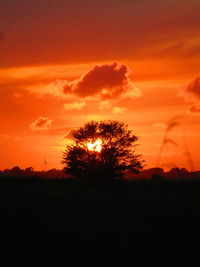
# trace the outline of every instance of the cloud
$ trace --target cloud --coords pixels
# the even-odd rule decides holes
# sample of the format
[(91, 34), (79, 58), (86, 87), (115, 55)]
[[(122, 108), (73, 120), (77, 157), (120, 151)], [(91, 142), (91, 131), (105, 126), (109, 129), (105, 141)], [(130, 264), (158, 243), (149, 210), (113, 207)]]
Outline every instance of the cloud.
[(47, 94), (54, 95), (52, 96), (63, 98), (69, 98), (69, 100), (72, 96), (73, 97), (72, 93), (67, 95), (63, 93), (63, 88), (64, 88), (70, 84), (69, 82), (65, 80), (58, 80), (60, 79), (54, 80), (56, 81), (50, 83), (46, 86), (45, 86), (40, 94), (40, 96), (43, 96)]
[(31, 123), (29, 127), (31, 130), (38, 131), (48, 130), (52, 123), (52, 120), (48, 119), (50, 118), (44, 117), (38, 117), (35, 121)]
[(115, 107), (112, 109), (112, 113), (115, 114), (120, 114), (124, 113), (127, 109), (128, 108), (119, 107)]
[(20, 98), (22, 95), (20, 93), (17, 92), (13, 93), (13, 94), (15, 98)]
[[(175, 41), (189, 40), (194, 36), (199, 36), (199, 27), (200, 23), (199, 8), (199, 0), (194, 0), (190, 1), (186, 0), (173, 1), (171, 0), (159, 1), (115, 0), (105, 1), (105, 5), (99, 5), (102, 1), (52, 1), (46, 0), (40, 1), (40, 8), (37, 9), (38, 1), (31, 0), (27, 1), (24, 0), (19, 2), (26, 2), (26, 5), (15, 5), (15, 12), (13, 12), (14, 3), (18, 1), (0, 1), (0, 9), (3, 13), (4, 21), (4, 28), (8, 30), (6, 33), (9, 37), (9, 42), (5, 46), (5, 53), (2, 53), (0, 64), (8, 66), (17, 65), (26, 65), (43, 64), (47, 65), (53, 61), (56, 64), (65, 62), (69, 64), (76, 60), (80, 62), (91, 62), (108, 60), (111, 58), (123, 59), (131, 61), (139, 60), (143, 60), (150, 57), (156, 58), (165, 56), (163, 49), (157, 56), (159, 47), (165, 46), (168, 41)], [(182, 49), (173, 49), (173, 46), (170, 51), (180, 57), (182, 54)], [(37, 10), (37, 19), (32, 24), (33, 18), (33, 10)], [(52, 31), (47, 31), (47, 24)], [(17, 32), (21, 32), (20, 39), (18, 36)], [(65, 10), (70, 10), (67, 16)], [(50, 19), (54, 13), (54, 20)], [(81, 34), (77, 34), (77, 28)], [(19, 17), (21, 23), (17, 22)], [(77, 11), (77, 2), (79, 7)], [(9, 18), (12, 13), (12, 19)], [(35, 29), (41, 29), (36, 32)]]
[(64, 104), (64, 109), (67, 110), (79, 110), (83, 108), (81, 107), (84, 107), (86, 105), (85, 102), (74, 102), (72, 103), (68, 103)]
[(107, 100), (105, 100), (100, 102), (99, 102), (98, 106), (100, 110), (107, 110), (111, 108), (112, 107), (111, 103)]
[(157, 122), (159, 123), (155, 123), (151, 126), (155, 127), (160, 128), (166, 128), (166, 124), (161, 122)]
[(140, 89), (136, 87), (135, 87), (133, 84), (131, 89), (126, 91), (122, 96), (122, 98), (138, 98), (142, 96), (143, 95)]
[(198, 77), (196, 77), (185, 89), (185, 93), (190, 97), (191, 97), (193, 101), (200, 101), (200, 76)]
[(10, 137), (8, 134), (6, 134), (0, 133), (0, 139), (6, 139)]
[(91, 70), (80, 78), (71, 82), (65, 82), (63, 92), (67, 95), (74, 94), (82, 98), (97, 95), (104, 99), (115, 98), (119, 96), (128, 92), (133, 96), (135, 91), (135, 95), (134, 97), (139, 95), (139, 88), (136, 91), (130, 78), (130, 72), (127, 66), (116, 63), (112, 63), (114, 64), (97, 65)]
[(73, 139), (73, 131), (79, 128), (77, 127), (72, 127), (74, 128), (69, 128), (68, 132), (67, 133), (64, 137), (65, 139), (69, 139), (69, 140)]
[(189, 107), (187, 111), (188, 114), (196, 115), (200, 115), (200, 107), (194, 105), (190, 107)]
[(186, 102), (190, 102), (194, 104), (196, 103), (200, 103), (200, 76), (197, 77), (183, 89), (183, 94), (185, 98), (188, 101)]
[(200, 76), (198, 76), (189, 84), (183, 89), (183, 95), (186, 101), (193, 104), (187, 111), (188, 114), (199, 115), (200, 115)]

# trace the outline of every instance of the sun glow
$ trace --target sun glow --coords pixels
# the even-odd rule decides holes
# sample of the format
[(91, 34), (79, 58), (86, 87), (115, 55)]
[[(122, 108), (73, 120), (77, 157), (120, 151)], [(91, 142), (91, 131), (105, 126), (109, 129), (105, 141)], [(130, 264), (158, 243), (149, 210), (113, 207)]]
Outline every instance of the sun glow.
[(88, 150), (97, 152), (101, 152), (102, 148), (102, 140), (100, 139), (98, 139), (94, 142), (88, 142), (87, 145)]

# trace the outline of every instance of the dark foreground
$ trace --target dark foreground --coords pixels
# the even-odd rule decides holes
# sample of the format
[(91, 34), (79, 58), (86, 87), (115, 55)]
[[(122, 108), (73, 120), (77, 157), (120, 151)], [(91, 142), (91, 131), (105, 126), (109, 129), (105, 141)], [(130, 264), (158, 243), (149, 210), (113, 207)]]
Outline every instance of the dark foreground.
[(62, 266), (99, 266), (103, 267), (150, 266), (200, 266), (200, 182), (195, 180), (179, 181), (153, 181), (133, 182), (129, 184), (118, 184), (106, 186), (96, 186), (82, 185), (62, 180), (55, 180), (43, 181), (35, 179), (24, 180), (10, 179), (1, 179), (0, 184), (0, 210), (1, 214), (0, 225), (0, 266), (13, 266), (18, 267), (31, 266), (53, 266), (57, 267)]

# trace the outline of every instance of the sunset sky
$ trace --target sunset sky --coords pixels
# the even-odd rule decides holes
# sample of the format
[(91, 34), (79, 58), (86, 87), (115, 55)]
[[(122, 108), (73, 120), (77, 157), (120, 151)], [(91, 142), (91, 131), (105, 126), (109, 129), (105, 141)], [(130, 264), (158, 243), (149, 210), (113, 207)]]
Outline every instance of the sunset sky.
[(190, 169), (185, 151), (190, 151), (194, 164), (195, 170), (200, 169), (200, 0), (83, 0), (0, 0), (0, 153), (0, 169), (9, 168), (19, 166), (23, 168), (33, 166), (37, 171), (42, 169), (44, 155), (48, 163), (48, 168), (62, 168), (61, 161), (62, 153), (70, 138), (70, 132), (73, 128), (81, 126), (86, 122), (92, 120), (117, 120), (125, 122), (134, 133), (140, 137), (137, 152), (141, 153), (146, 161), (146, 168), (154, 167), (167, 123), (172, 118), (178, 116), (179, 125), (170, 130), (169, 138), (177, 144), (167, 143), (160, 162), (160, 167), (183, 167)]

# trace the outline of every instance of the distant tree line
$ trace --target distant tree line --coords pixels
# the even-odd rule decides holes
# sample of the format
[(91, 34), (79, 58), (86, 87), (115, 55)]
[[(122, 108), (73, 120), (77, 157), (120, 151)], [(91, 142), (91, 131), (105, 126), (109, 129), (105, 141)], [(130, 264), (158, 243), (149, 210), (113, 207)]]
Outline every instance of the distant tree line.
[[(166, 179), (196, 178), (200, 178), (200, 171), (190, 172), (184, 168), (173, 168), (166, 172), (161, 168), (152, 168), (144, 170), (140, 172), (135, 174), (131, 173), (132, 172), (126, 174), (124, 178), (128, 180), (153, 179), (157, 180)], [(0, 177), (3, 178), (9, 177), (24, 178), (29, 178), (34, 177), (51, 179), (60, 178), (70, 178), (70, 176), (65, 173), (65, 170), (59, 170), (54, 168), (47, 171), (34, 171), (33, 167), (30, 167), (23, 169), (17, 166), (14, 167), (10, 169), (0, 170)]]
[(8, 177), (27, 178), (35, 177), (44, 178), (68, 178), (69, 176), (65, 174), (63, 170), (58, 170), (54, 168), (50, 169), (46, 171), (35, 171), (33, 167), (28, 167), (24, 169), (22, 169), (18, 166), (16, 166), (10, 169), (6, 169), (2, 171), (0, 171), (0, 177)]

